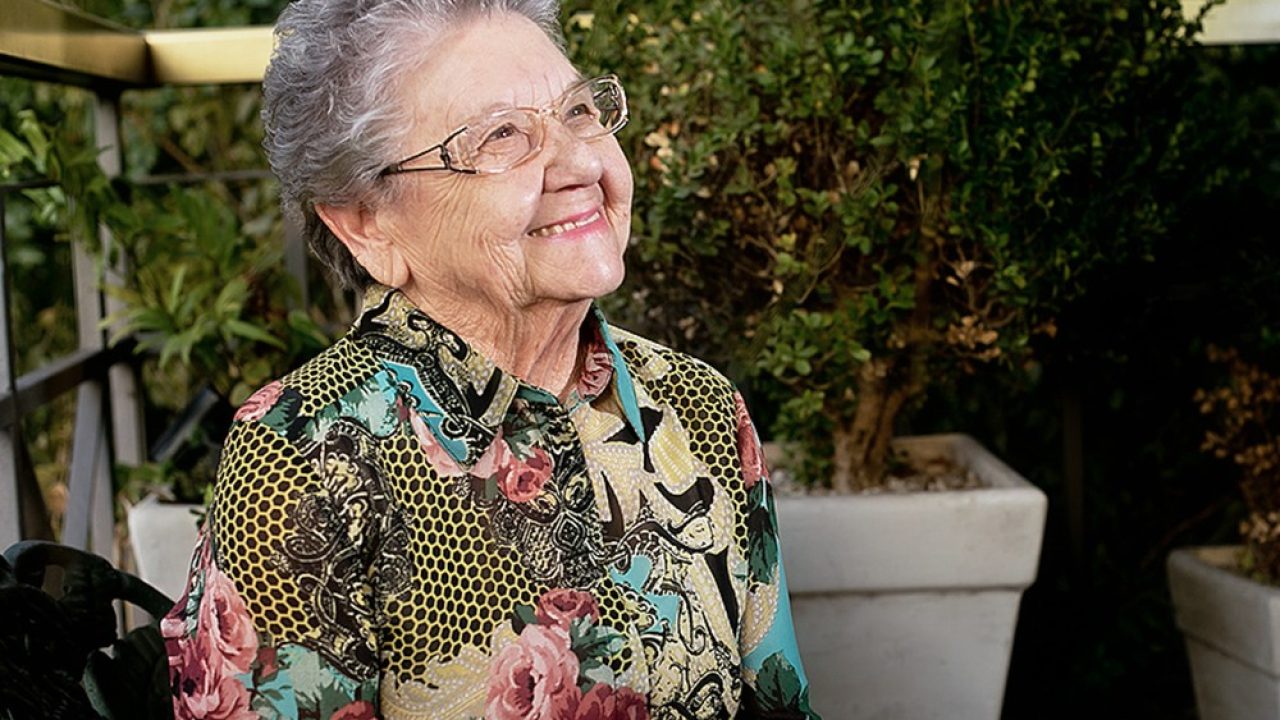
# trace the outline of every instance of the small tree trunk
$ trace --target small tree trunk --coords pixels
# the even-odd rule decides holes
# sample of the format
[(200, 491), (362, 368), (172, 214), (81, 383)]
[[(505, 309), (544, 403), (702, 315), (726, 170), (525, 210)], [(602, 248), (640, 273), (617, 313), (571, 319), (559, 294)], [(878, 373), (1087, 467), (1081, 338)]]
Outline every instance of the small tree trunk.
[[(834, 463), (832, 485), (837, 492), (847, 493), (865, 490), (879, 482), (884, 465), (882, 456), (876, 457), (876, 449), (882, 446), (887, 447), (887, 438), (879, 438), (885, 426), (884, 414), (890, 393), (887, 386), (893, 364), (891, 359), (873, 359), (861, 367), (857, 381), (855, 414), (851, 420), (838, 420), (834, 435)], [(888, 429), (892, 430), (891, 418)]]
[(911, 393), (910, 388), (893, 382), (893, 362), (889, 359), (874, 359), (862, 367), (857, 383), (856, 412), (851, 420), (838, 420), (834, 432), (834, 442), (832, 487), (838, 492), (844, 493), (865, 491), (882, 483), (887, 465), (887, 459), (896, 418)]
[(860, 367), (856, 384), (856, 411), (850, 421), (840, 412), (830, 413), (835, 418), (832, 486), (837, 492), (846, 493), (863, 491), (883, 484), (896, 418), (908, 400), (916, 395), (924, 386), (928, 345), (933, 341), (930, 326), (930, 286), (937, 273), (936, 235), (926, 221), (921, 231), (927, 240), (923, 246), (926, 251), (914, 270), (915, 302), (911, 316), (898, 330), (906, 342), (906, 352), (873, 358)]
[(855, 457), (857, 454), (854, 437), (853, 423), (838, 418), (834, 429), (833, 444), (833, 462), (832, 487), (837, 493), (847, 494), (853, 492), (854, 480)]

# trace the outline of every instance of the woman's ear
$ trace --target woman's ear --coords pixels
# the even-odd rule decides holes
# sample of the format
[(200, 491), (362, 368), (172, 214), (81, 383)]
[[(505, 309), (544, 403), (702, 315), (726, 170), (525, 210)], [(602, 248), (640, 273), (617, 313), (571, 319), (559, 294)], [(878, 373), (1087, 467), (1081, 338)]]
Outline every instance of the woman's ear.
[(403, 288), (409, 281), (408, 266), (399, 250), (386, 234), (379, 222), (377, 210), (363, 204), (343, 205), (316, 204), (315, 209), (320, 218), (375, 281), (392, 288)]

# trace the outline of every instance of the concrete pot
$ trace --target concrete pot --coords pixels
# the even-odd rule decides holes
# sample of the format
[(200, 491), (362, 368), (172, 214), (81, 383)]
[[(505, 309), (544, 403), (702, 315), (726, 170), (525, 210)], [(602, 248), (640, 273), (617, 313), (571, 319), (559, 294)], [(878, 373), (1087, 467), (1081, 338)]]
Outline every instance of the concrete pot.
[(196, 504), (160, 502), (155, 496), (149, 496), (128, 510), (127, 521), (132, 549), (139, 577), (176, 601), (183, 593), (198, 532), (195, 512), (201, 508)]
[(946, 457), (970, 469), (983, 481), (984, 489), (892, 495), (781, 497), (777, 503), (782, 547), (799, 646), (810, 682), (812, 707), (825, 717), (846, 720), (898, 719), (995, 720), (999, 719), (1021, 593), (1036, 577), (1047, 504), (1045, 495), (966, 435), (940, 435), (899, 439), (894, 443), (915, 458)]
[(1255, 720), (1261, 718), (1280, 718), (1280, 589), (1247, 579), (1236, 570), (1239, 546), (1219, 546), (1176, 550), (1170, 555), (1167, 568), (1177, 623), (1186, 640), (1200, 720)]

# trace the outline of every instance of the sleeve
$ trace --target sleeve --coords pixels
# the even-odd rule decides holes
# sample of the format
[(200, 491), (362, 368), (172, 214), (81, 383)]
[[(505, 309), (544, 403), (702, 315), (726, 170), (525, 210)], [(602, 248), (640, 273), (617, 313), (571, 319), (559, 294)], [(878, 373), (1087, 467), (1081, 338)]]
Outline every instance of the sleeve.
[(819, 716), (810, 708), (808, 683), (796, 642), (779, 542), (773, 494), (759, 438), (740, 394), (735, 393), (738, 448), (747, 495), (746, 503), (748, 586), (740, 632), (744, 685), (742, 710), (738, 717), (745, 719), (765, 718), (819, 720)]
[(175, 719), (247, 720), (261, 718), (372, 720), (378, 713), (377, 632), (373, 614), (375, 581), (368, 497), (360, 473), (359, 453), (343, 453), (340, 439), (314, 443), (306, 454), (269, 423), (236, 422), (224, 448), (209, 516), (201, 533), (184, 596), (161, 622), (169, 662)]

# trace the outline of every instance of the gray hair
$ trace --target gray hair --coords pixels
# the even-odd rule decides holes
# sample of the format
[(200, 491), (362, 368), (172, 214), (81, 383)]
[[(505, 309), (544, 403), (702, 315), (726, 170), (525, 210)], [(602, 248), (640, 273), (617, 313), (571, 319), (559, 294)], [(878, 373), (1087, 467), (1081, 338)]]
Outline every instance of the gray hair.
[(423, 48), (452, 28), (483, 15), (514, 13), (533, 21), (559, 47), (565, 47), (558, 20), (559, 0), (295, 0), (282, 13), (275, 28), (276, 46), (263, 81), (264, 145), (271, 168), (279, 180), (282, 206), (289, 220), (302, 224), (311, 249), (345, 287), (360, 290), (373, 280), (317, 215), (315, 204), (345, 205), (394, 201), (391, 189), (377, 177), (381, 169), (393, 161), (410, 126), (411, 111), (400, 99), (404, 82), (425, 60)]

